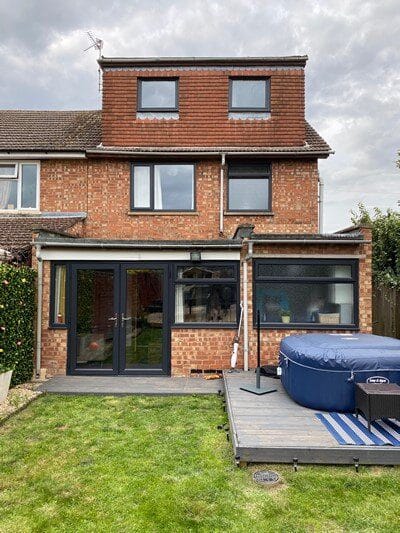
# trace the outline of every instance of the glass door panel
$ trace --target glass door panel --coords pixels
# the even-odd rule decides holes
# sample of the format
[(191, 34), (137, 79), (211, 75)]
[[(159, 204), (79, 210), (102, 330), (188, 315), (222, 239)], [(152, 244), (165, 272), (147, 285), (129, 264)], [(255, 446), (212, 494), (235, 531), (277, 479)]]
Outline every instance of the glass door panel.
[(121, 329), (122, 333), (121, 339), (122, 343), (121, 366), (122, 371), (163, 370), (164, 340), (164, 268), (126, 268), (125, 273), (126, 278), (125, 293), (123, 297), (123, 309)]
[(76, 271), (76, 323), (75, 328), (76, 370), (113, 370), (113, 365), (115, 346), (115, 342), (118, 337), (118, 316), (115, 312), (115, 274), (113, 269), (78, 269)]

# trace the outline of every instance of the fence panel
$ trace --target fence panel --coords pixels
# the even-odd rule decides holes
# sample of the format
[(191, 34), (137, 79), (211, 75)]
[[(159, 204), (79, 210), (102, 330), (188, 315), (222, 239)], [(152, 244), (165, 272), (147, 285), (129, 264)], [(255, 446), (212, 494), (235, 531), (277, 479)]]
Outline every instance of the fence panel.
[(373, 289), (373, 334), (388, 336), (396, 338), (400, 338), (400, 290), (398, 289), (382, 286), (375, 286)]

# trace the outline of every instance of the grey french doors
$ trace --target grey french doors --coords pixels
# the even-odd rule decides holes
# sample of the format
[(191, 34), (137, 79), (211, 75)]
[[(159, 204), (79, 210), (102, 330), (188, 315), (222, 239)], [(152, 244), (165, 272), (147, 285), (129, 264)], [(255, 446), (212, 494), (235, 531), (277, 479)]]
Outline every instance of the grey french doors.
[(169, 331), (168, 316), (167, 265), (154, 263), (76, 263), (71, 266), (70, 322), (68, 372), (74, 374), (159, 374), (168, 374), (170, 366), (169, 355)]

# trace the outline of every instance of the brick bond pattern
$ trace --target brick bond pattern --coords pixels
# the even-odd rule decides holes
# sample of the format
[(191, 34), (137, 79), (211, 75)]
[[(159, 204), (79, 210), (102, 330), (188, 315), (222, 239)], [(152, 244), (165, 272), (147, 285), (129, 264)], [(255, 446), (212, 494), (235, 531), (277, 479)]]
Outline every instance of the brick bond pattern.
[[(85, 237), (133, 239), (219, 239), (219, 213), (220, 161), (201, 161), (196, 163), (196, 213), (182, 214), (130, 214), (130, 163), (125, 161), (99, 160), (88, 161), (43, 161), (41, 171), (41, 187), (42, 192), (41, 207), (42, 211), (80, 211), (88, 213), (83, 229)], [(298, 233), (317, 232), (318, 204), (318, 173), (316, 161), (285, 160), (272, 162), (272, 206), (273, 216), (255, 215), (228, 215), (224, 217), (224, 237), (231, 238), (239, 224), (251, 221), (255, 226), (255, 232)], [(225, 176), (225, 205), (226, 207), (227, 180)], [(68, 194), (65, 194), (66, 183), (68, 183)]]
[[(154, 72), (132, 70), (109, 70), (103, 73), (103, 110), (102, 117), (104, 146), (261, 146), (303, 146), (305, 137), (304, 106), (304, 72), (302, 68), (290, 70), (265, 68), (256, 71), (214, 70), (178, 70), (158, 71), (157, 77), (179, 77), (179, 120), (137, 119), (136, 115), (137, 103), (137, 78), (154, 77)], [(271, 118), (267, 120), (233, 120), (228, 118), (228, 98), (229, 76), (271, 76)]]

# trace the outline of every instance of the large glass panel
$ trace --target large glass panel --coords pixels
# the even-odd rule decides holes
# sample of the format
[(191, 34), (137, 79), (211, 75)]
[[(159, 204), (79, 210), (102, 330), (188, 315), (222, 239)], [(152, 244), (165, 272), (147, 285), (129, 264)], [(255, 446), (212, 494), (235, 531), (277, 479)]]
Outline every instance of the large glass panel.
[(54, 314), (52, 319), (54, 324), (66, 324), (66, 274), (67, 270), (65, 265), (57, 265), (55, 268), (54, 293)]
[(150, 208), (150, 166), (134, 166), (134, 177), (133, 182), (134, 188), (133, 192), (134, 208)]
[(122, 326), (125, 331), (125, 369), (162, 369), (163, 351), (163, 269), (127, 269), (126, 311)]
[(141, 80), (141, 109), (175, 109), (176, 105), (176, 84), (175, 80)]
[(267, 211), (269, 207), (269, 191), (268, 178), (264, 179), (244, 178), (235, 178), (229, 180), (229, 189), (228, 193), (229, 197), (229, 210), (263, 210)]
[(354, 324), (354, 297), (353, 284), (337, 283), (274, 283), (256, 282), (256, 310), (260, 311), (261, 322), (268, 323), (278, 323), (287, 322), (293, 324), (313, 323), (331, 325)]
[(194, 169), (193, 165), (170, 165), (154, 165), (154, 208), (161, 210), (192, 210), (194, 207)]
[(274, 264), (259, 264), (258, 269), (258, 277), (298, 277), (302, 278), (307, 277), (332, 278), (352, 278), (352, 269), (351, 265), (325, 264), (321, 263), (309, 264), (287, 264), (278, 263)]
[(82, 269), (77, 271), (77, 369), (113, 369), (113, 351), (114, 337), (117, 330), (117, 324), (114, 315), (114, 274), (113, 270)]
[(0, 209), (17, 209), (17, 201), (18, 179), (0, 179)]
[(181, 285), (177, 284), (175, 291), (175, 323), (236, 323), (236, 284), (221, 284)]
[(33, 164), (21, 164), (22, 171), (21, 182), (21, 208), (35, 208), (37, 203), (36, 199), (37, 193), (37, 165)]
[(234, 108), (250, 109), (254, 108), (259, 109), (261, 108), (266, 109), (266, 80), (232, 80), (232, 94), (231, 107)]

